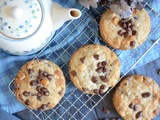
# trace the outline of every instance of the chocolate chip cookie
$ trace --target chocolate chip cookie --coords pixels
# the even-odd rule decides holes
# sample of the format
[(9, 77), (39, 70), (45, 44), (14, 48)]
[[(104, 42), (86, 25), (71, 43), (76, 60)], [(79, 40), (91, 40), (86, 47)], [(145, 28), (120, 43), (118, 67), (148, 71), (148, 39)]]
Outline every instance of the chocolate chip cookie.
[(41, 60), (33, 60), (28, 62), (20, 69), (15, 78), (14, 82), (15, 90), (15, 94), (18, 100), (29, 108), (32, 109), (42, 111), (40, 110), (45, 110), (53, 108), (56, 104), (57, 105), (63, 96), (65, 92), (66, 87), (65, 82), (65, 78), (61, 70), (57, 65), (52, 62), (48, 60), (43, 60), (45, 59)]
[(117, 82), (120, 76), (120, 63), (118, 58), (115, 53), (108, 48), (104, 46), (100, 45), (93, 44), (89, 44), (89, 45), (84, 46), (77, 50), (73, 55), (70, 60), (69, 67), (69, 74), (71, 79), (76, 87), (80, 90), (86, 93), (91, 94), (101, 94), (107, 91), (109, 87), (114, 87)]
[(122, 18), (114, 13), (114, 12), (108, 9), (102, 14), (100, 22), (100, 32), (101, 36), (106, 43), (112, 47), (116, 49), (120, 49), (124, 50), (133, 49), (141, 45), (146, 39), (150, 32), (151, 26), (150, 22), (150, 18), (146, 10), (145, 9), (139, 10), (135, 10), (132, 16), (126, 19)]
[(160, 89), (157, 83), (152, 79), (146, 76), (138, 75), (131, 75), (126, 77), (125, 77), (120, 84), (116, 89), (115, 93), (113, 95), (113, 103), (118, 113), (126, 120), (150, 120), (154, 118), (160, 111)]

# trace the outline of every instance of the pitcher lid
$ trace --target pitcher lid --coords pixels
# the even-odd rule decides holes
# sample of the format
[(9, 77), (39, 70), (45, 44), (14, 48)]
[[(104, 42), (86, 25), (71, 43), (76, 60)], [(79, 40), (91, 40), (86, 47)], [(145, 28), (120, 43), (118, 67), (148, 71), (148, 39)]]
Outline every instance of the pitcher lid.
[(42, 8), (40, 3), (39, 0), (11, 0), (3, 1), (5, 0), (0, 0), (0, 30), (1, 34), (2, 34), (7, 37), (14, 39), (18, 39), (25, 38), (33, 34), (39, 27), (42, 21), (43, 14), (42, 12)]

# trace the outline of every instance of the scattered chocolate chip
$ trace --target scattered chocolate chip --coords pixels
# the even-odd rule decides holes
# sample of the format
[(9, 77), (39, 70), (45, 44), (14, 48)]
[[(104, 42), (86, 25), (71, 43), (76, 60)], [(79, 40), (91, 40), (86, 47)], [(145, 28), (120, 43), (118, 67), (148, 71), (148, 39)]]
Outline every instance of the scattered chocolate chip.
[(28, 99), (25, 101), (25, 105), (30, 105), (30, 101)]
[(103, 106), (103, 112), (107, 114), (110, 114), (110, 110), (105, 106)]
[(135, 29), (135, 25), (131, 25), (130, 27), (132, 31)]
[(131, 47), (134, 47), (136, 43), (135, 41), (131, 41), (130, 44)]
[(103, 73), (107, 71), (107, 70), (104, 66), (103, 71)]
[(87, 88), (83, 88), (82, 86), (82, 91), (87, 92), (89, 90)]
[(135, 30), (133, 30), (132, 33), (132, 35), (137, 35), (137, 31)]
[(95, 94), (99, 94), (99, 90), (98, 89), (94, 89), (93, 91)]
[(36, 86), (37, 84), (36, 80), (32, 80), (31, 82), (30, 80), (30, 85), (32, 86)]
[(142, 93), (141, 95), (143, 98), (147, 98), (151, 96), (151, 93), (149, 92), (144, 92), (146, 93)]
[(42, 78), (37, 77), (36, 82), (39, 83), (40, 83), (41, 79)]
[(133, 109), (135, 111), (139, 110), (138, 109), (138, 107), (132, 103), (130, 105), (129, 103), (129, 108)]
[(94, 76), (92, 76), (91, 81), (96, 84), (98, 83), (98, 78)]
[(80, 57), (80, 61), (83, 63), (84, 63), (85, 57), (81, 58)]
[(101, 64), (102, 66), (106, 66), (107, 64), (107, 62), (106, 61), (102, 61)]
[(38, 98), (39, 97), (43, 95), (41, 93), (37, 93)]
[(97, 61), (99, 59), (99, 55), (97, 54), (93, 55), (93, 56)]
[(123, 23), (121, 27), (124, 29), (128, 28), (127, 27), (127, 24), (125, 23)]
[(142, 111), (139, 111), (136, 115), (136, 117), (137, 119), (141, 117), (142, 117), (143, 114)]
[(44, 76), (43, 75), (43, 71), (41, 70), (39, 70), (39, 76), (38, 74), (39, 78), (43, 78)]
[(75, 70), (74, 70), (70, 73), (74, 76), (78, 75), (77, 74)]
[(104, 84), (100, 86), (100, 89), (104, 90), (106, 87)]
[(48, 74), (47, 77), (49, 80), (52, 80), (53, 76), (52, 74)]
[(43, 92), (49, 91), (44, 87), (41, 87), (40, 91)]
[(50, 92), (49, 91), (45, 91), (44, 94), (45, 96), (49, 96), (50, 94)]
[(25, 97), (29, 96), (30, 92), (24, 91), (23, 94)]
[(103, 67), (100, 67), (96, 69), (96, 72), (101, 73), (103, 71)]

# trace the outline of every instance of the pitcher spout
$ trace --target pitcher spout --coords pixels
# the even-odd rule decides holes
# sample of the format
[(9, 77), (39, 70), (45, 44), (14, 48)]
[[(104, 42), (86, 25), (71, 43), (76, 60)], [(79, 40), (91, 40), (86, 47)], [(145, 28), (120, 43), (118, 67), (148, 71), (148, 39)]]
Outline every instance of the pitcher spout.
[(51, 15), (52, 17), (53, 29), (56, 30), (60, 28), (66, 21), (71, 20), (77, 19), (81, 17), (81, 11), (75, 8), (65, 8), (58, 4), (54, 2), (52, 4), (52, 9), (51, 11), (52, 15)]

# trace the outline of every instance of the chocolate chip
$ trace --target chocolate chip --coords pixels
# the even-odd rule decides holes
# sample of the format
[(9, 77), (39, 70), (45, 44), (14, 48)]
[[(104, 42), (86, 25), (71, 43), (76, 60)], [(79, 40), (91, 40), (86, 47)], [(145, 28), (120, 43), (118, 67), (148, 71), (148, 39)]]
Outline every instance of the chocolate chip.
[(100, 86), (100, 89), (104, 90), (106, 87), (104, 84)]
[(83, 63), (84, 63), (85, 57), (81, 58), (80, 57), (80, 61)]
[(45, 76), (49, 75), (48, 74), (45, 70), (42, 74)]
[(37, 99), (40, 101), (42, 101), (42, 96), (37, 96)]
[(107, 64), (107, 62), (106, 61), (102, 61), (101, 64), (102, 66), (106, 66)]
[(106, 82), (108, 82), (108, 80), (106, 76), (100, 76), (101, 81)]
[(130, 27), (132, 31), (135, 29), (135, 25), (131, 25)]
[(49, 80), (52, 80), (53, 76), (52, 74), (48, 74), (47, 77)]
[(89, 90), (87, 88), (83, 88), (82, 86), (82, 91), (87, 92)]
[(40, 83), (41, 79), (42, 78), (37, 77), (36, 82), (39, 83)]
[(93, 56), (97, 61), (99, 59), (99, 55), (97, 54), (93, 55)]
[(39, 70), (39, 77), (41, 78), (45, 77), (43, 75), (43, 71), (41, 70)]
[(127, 31), (123, 33), (123, 36), (126, 38), (128, 36), (128, 32)]
[(40, 91), (44, 92), (48, 91), (45, 87), (41, 87)]
[(31, 82), (30, 80), (30, 85), (32, 86), (36, 86), (37, 84), (36, 80), (32, 80)]
[(104, 92), (103, 89), (100, 89), (99, 92), (101, 94), (105, 93)]
[(136, 117), (137, 119), (141, 117), (142, 117), (143, 114), (142, 111), (139, 111), (136, 115)]
[(105, 106), (103, 108), (103, 112), (107, 114), (110, 114), (110, 110)]
[(40, 92), (41, 86), (37, 86), (36, 89), (39, 93), (39, 90)]
[(99, 62), (97, 65), (98, 68), (101, 67), (101, 63)]
[(144, 92), (146, 93), (142, 93), (141, 95), (143, 98), (147, 98), (151, 96), (151, 93), (149, 92)]
[(42, 104), (41, 107), (43, 109), (44, 109), (48, 106), (46, 104)]
[(138, 2), (137, 3), (136, 9), (138, 10), (142, 10), (144, 6), (143, 5), (142, 3)]
[(127, 27), (127, 24), (125, 23), (123, 23), (121, 27), (124, 29), (128, 28)]
[(29, 96), (30, 92), (24, 91), (23, 94), (25, 97)]
[(74, 70), (70, 73), (74, 76), (76, 76), (76, 74), (77, 74), (75, 70)]
[(40, 97), (43, 95), (41, 93), (37, 93), (37, 96)]
[(107, 70), (104, 66), (103, 71), (103, 73), (107, 71)]
[(103, 71), (103, 67), (100, 67), (96, 69), (96, 72), (101, 73)]
[(132, 33), (132, 35), (137, 35), (137, 31), (135, 30), (133, 30)]
[(25, 101), (25, 105), (30, 105), (30, 101), (28, 99)]
[(131, 41), (130, 44), (131, 47), (134, 47), (136, 43), (135, 41)]
[(32, 74), (34, 71), (31, 69), (29, 69), (28, 72), (30, 74)]
[(118, 35), (122, 36), (123, 35), (123, 31), (121, 30), (119, 30), (118, 33)]
[(131, 22), (127, 22), (128, 29), (132, 24), (131, 23)]
[(44, 110), (40, 107), (36, 110), (40, 111)]
[(139, 110), (138, 109), (138, 107), (132, 103), (130, 105), (129, 103), (129, 108), (133, 109), (135, 111)]
[(44, 94), (45, 96), (49, 96), (50, 94), (50, 92), (49, 91), (45, 91)]
[(91, 81), (96, 84), (98, 83), (98, 78), (94, 76), (92, 76)]
[(94, 89), (93, 91), (95, 94), (99, 94), (99, 90), (98, 89)]

